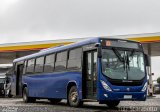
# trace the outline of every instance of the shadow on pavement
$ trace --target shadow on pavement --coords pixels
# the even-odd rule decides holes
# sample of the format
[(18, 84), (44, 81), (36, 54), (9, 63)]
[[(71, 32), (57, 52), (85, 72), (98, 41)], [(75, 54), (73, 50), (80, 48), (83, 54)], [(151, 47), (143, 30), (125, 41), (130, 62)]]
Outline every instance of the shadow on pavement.
[(57, 104), (53, 104), (48, 101), (44, 101), (38, 100), (34, 103), (37, 105), (37, 104), (51, 106), (55, 106), (65, 108), (69, 108), (67, 109), (72, 108), (74, 110), (78, 110), (76, 109), (81, 110), (88, 110), (92, 111), (90, 110), (98, 112), (103, 111), (108, 111), (109, 110), (114, 112), (115, 111), (119, 110), (119, 108), (118, 107), (112, 108), (106, 107), (108, 106), (100, 105), (95, 105), (83, 104), (83, 106), (77, 108), (71, 107), (65, 102), (61, 102)]

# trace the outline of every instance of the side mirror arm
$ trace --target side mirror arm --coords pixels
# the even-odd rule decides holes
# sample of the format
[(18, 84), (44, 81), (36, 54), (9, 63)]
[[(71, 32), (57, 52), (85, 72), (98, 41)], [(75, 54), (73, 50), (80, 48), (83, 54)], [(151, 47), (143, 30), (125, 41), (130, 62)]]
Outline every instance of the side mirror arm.
[(102, 58), (102, 49), (101, 51), (102, 48), (100, 43), (96, 43), (95, 46), (96, 47), (97, 47), (98, 58)]

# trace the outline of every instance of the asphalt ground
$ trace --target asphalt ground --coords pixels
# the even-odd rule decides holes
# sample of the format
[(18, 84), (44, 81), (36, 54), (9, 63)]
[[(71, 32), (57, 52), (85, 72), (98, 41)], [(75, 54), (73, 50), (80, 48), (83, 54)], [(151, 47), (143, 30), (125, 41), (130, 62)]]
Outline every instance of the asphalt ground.
[(153, 97), (148, 97), (146, 101), (121, 101), (121, 103), (115, 108), (110, 108), (103, 104), (98, 104), (98, 102), (87, 102), (81, 107), (77, 108), (69, 107), (67, 104), (66, 100), (61, 100), (63, 101), (58, 104), (54, 105), (52, 104), (47, 100), (38, 100), (34, 103), (24, 103), (22, 99), (23, 98), (0, 98), (0, 112), (127, 112), (125, 111), (132, 112), (136, 112), (134, 111), (141, 112), (160, 112), (160, 95), (157, 95)]

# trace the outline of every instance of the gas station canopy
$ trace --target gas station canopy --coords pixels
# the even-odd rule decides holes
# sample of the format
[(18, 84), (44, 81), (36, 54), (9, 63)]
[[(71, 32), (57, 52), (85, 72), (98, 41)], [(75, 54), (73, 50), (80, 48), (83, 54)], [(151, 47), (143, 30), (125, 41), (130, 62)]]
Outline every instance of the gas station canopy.
[(152, 37), (143, 37), (129, 38), (129, 40), (133, 40), (141, 42), (143, 45), (145, 52), (151, 56), (160, 56), (160, 36), (154, 36)]
[[(87, 38), (78, 38), (74, 39), (70, 39), (54, 40), (43, 41), (31, 42), (11, 43), (5, 44), (0, 44), (0, 64), (7, 64), (12, 63), (13, 59), (23, 56), (31, 54), (37, 52), (42, 49), (47, 49), (45, 48), (53, 47), (61, 45), (64, 45), (80, 41), (85, 39)], [(145, 53), (150, 55), (151, 56), (160, 56), (160, 33), (154, 33), (150, 34), (145, 34), (127, 35), (122, 35), (112, 36), (108, 36), (108, 38), (114, 38), (127, 39), (141, 42), (143, 45)]]

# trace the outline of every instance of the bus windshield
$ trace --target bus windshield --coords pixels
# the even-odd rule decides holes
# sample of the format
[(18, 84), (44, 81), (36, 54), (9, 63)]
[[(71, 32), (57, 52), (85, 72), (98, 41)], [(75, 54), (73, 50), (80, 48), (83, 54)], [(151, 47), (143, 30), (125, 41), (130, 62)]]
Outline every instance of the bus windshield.
[(112, 79), (125, 80), (140, 80), (144, 78), (145, 74), (144, 57), (142, 52), (138, 51), (134, 51), (133, 49), (129, 50), (116, 49), (112, 48), (114, 49), (102, 49), (102, 71), (104, 75)]

